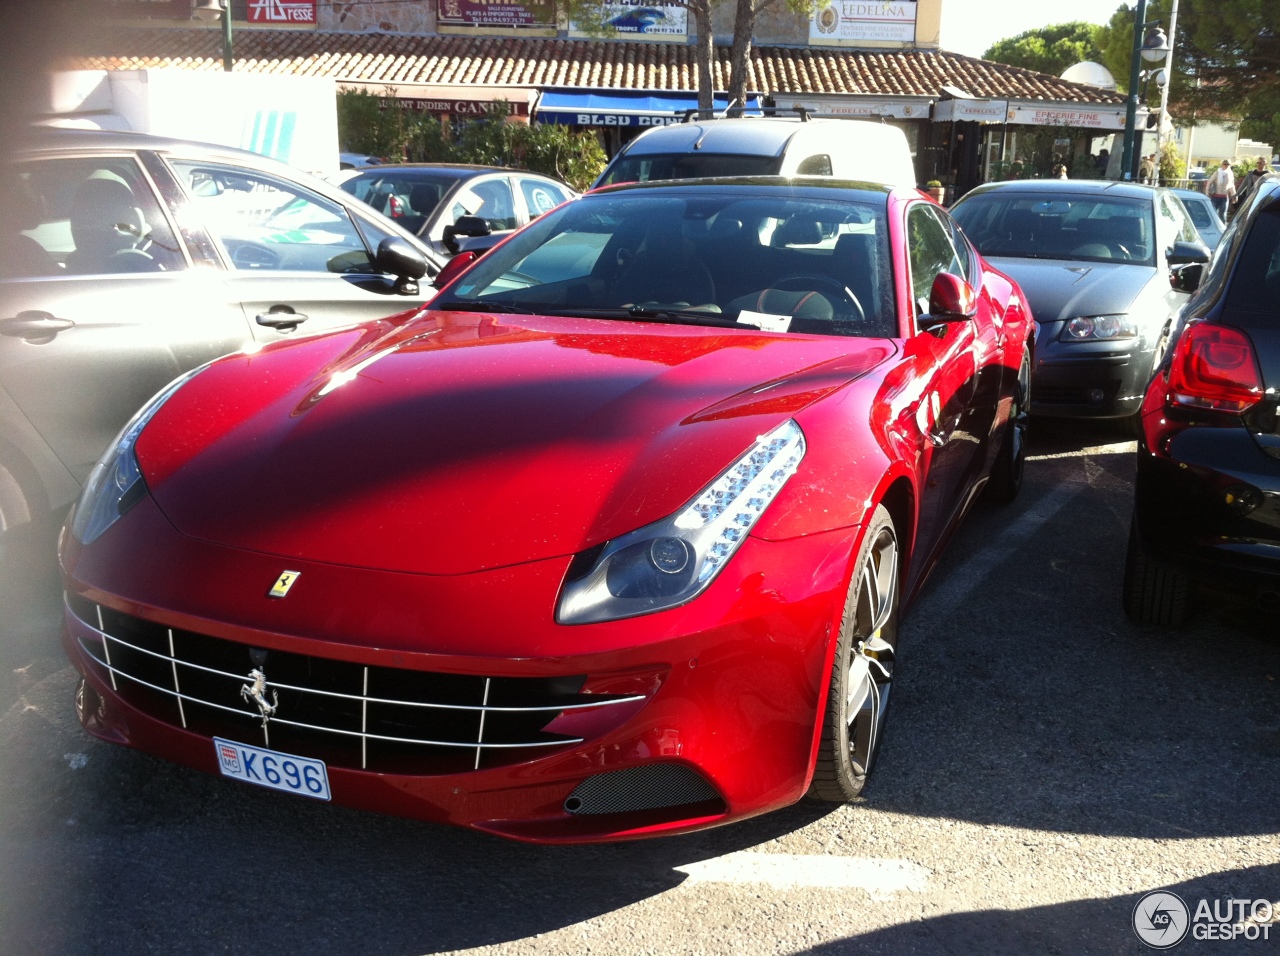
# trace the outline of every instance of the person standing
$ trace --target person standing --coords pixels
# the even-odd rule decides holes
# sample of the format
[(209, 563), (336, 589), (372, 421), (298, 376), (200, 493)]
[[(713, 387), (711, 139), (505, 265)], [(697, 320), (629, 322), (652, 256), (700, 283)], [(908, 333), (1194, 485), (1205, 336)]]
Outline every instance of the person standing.
[(1220, 166), (1208, 180), (1206, 188), (1212, 204), (1222, 220), (1226, 221), (1228, 208), (1235, 193), (1235, 182), (1234, 175), (1229, 162), (1224, 159)]
[(1265, 157), (1259, 156), (1256, 161), (1255, 167), (1248, 172), (1244, 178), (1240, 192), (1240, 201), (1242, 205), (1249, 198), (1261, 180), (1269, 175), (1270, 171)]

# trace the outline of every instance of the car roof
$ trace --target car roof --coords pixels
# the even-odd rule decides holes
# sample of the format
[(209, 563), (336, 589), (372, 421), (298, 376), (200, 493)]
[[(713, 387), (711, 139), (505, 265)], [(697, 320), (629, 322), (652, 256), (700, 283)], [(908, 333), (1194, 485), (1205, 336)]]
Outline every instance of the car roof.
[(692, 193), (735, 189), (756, 191), (771, 195), (787, 194), (810, 198), (838, 198), (867, 202), (883, 202), (889, 194), (900, 188), (885, 184), (834, 179), (824, 176), (802, 177), (772, 176), (753, 176), (698, 179), (666, 180), (611, 185), (593, 191), (583, 198), (629, 192)]
[(699, 151), (710, 154), (724, 153), (737, 155), (774, 156), (782, 155), (791, 139), (804, 128), (830, 124), (842, 124), (841, 129), (849, 129), (850, 123), (865, 127), (877, 127), (881, 124), (855, 120), (814, 119), (802, 121), (799, 117), (744, 117), (700, 120), (652, 128), (632, 141), (623, 152), (626, 156), (673, 152), (686, 153), (696, 146)]
[(1159, 192), (1168, 190), (1150, 185), (1106, 180), (1039, 179), (1003, 181), (983, 184), (966, 193), (965, 197), (997, 191), (1006, 192), (1050, 193), (1060, 195), (1089, 195), (1102, 193), (1119, 198), (1151, 199)]
[(271, 163), (278, 162), (261, 154), (229, 146), (128, 131), (42, 126), (32, 126), (27, 129), (16, 145), (21, 149), (79, 148), (169, 151), (196, 151), (235, 157), (246, 161)]
[(447, 164), (431, 163), (384, 163), (358, 170), (363, 174), (385, 174), (400, 171), (429, 171), (462, 175), (486, 173), (515, 173), (537, 175), (543, 175), (525, 170), (498, 166), (451, 163)]

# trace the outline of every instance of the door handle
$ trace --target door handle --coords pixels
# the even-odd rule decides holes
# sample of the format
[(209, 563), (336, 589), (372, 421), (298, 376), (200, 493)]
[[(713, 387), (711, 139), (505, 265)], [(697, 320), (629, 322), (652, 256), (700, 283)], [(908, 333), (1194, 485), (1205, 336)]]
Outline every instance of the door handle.
[(256, 319), (257, 324), (283, 331), (291, 331), (308, 319), (307, 315), (294, 311), (291, 307), (283, 305), (272, 306), (266, 313), (257, 314)]
[(21, 337), (28, 340), (51, 339), (59, 333), (75, 326), (72, 320), (56, 317), (49, 313), (41, 311), (23, 311), (12, 317), (0, 320), (0, 334)]

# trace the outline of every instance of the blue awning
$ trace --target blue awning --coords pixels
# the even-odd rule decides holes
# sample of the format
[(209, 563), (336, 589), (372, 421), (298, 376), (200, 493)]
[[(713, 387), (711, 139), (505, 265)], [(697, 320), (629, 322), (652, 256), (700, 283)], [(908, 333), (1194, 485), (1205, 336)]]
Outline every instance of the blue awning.
[[(581, 126), (645, 127), (674, 124), (683, 121), (686, 112), (698, 107), (697, 93), (560, 92), (549, 91), (542, 94), (537, 107), (535, 118), (537, 122)], [(760, 96), (749, 96), (745, 113), (760, 116)], [(728, 110), (728, 99), (723, 96), (715, 96), (714, 101), (716, 111)]]

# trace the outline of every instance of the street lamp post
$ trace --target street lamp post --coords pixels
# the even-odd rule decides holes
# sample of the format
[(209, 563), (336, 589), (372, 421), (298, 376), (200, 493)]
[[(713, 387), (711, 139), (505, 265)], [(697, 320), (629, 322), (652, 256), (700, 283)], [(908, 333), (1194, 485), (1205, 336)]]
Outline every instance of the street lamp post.
[[(1163, 31), (1155, 25), (1160, 21), (1146, 22), (1147, 0), (1138, 0), (1135, 18), (1134, 38), (1132, 56), (1121, 167), (1123, 180), (1134, 179), (1134, 168), (1137, 164), (1134, 150), (1136, 135), (1136, 121), (1139, 102), (1139, 86), (1141, 79), (1141, 60), (1156, 62), (1165, 58), (1168, 52), (1168, 42)], [(1149, 27), (1154, 28), (1144, 36), (1143, 31)]]
[[(1176, 36), (1179, 0), (1172, 0), (1170, 11), (1168, 49), (1164, 66), (1167, 80), (1171, 82), (1173, 75), (1173, 61)], [(1157, 127), (1156, 147), (1157, 165), (1161, 157), (1161, 149), (1164, 141), (1165, 119), (1167, 113), (1170, 88), (1171, 83), (1167, 82), (1161, 87), (1160, 108)], [(1190, 152), (1188, 152), (1187, 163), (1189, 173), (1191, 159)]]
[(202, 21), (211, 22), (220, 18), (222, 27), (222, 49), (223, 69), (227, 72), (233, 72), (232, 20), (231, 0), (201, 0), (193, 8), (194, 15)]

